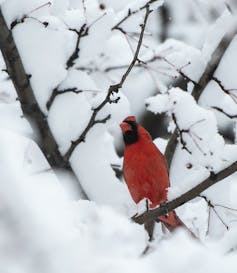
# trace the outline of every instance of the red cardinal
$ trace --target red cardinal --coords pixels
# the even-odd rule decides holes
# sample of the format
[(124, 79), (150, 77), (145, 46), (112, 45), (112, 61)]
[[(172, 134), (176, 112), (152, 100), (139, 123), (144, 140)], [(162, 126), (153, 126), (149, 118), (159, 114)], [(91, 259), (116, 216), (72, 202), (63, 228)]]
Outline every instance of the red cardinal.
[[(135, 203), (140, 202), (143, 198), (150, 200), (150, 208), (154, 208), (167, 200), (167, 189), (170, 185), (167, 167), (165, 158), (155, 145), (149, 133), (140, 125), (136, 121), (135, 116), (128, 116), (120, 125), (123, 135), (125, 147), (124, 156), (123, 171), (125, 180), (131, 195)], [(174, 211), (170, 211), (167, 216), (160, 216), (158, 219), (171, 231), (179, 226), (183, 226), (183, 224)]]

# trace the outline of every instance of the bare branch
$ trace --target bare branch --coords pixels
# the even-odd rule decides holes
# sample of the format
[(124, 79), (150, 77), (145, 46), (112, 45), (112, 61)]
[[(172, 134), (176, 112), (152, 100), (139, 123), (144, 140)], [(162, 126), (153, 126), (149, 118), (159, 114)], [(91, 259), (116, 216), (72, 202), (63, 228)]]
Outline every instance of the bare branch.
[(83, 90), (78, 90), (77, 88), (73, 87), (74, 88), (69, 88), (61, 90), (59, 90), (56, 88), (53, 90), (51, 95), (46, 105), (48, 110), (50, 109), (54, 101), (57, 96), (62, 94), (71, 92), (74, 93), (78, 94), (79, 93), (83, 92)]
[(83, 90), (75, 88), (77, 87), (72, 87), (60, 90), (61, 89), (57, 89), (60, 87), (56, 87), (52, 92), (50, 97), (46, 105), (48, 110), (50, 109), (55, 99), (58, 95), (61, 95), (67, 93), (73, 93), (78, 94), (84, 92), (89, 92), (93, 93), (102, 92), (101, 90), (87, 89), (83, 89)]
[(31, 16), (25, 16), (20, 19), (19, 20), (17, 19), (11, 23), (11, 30), (17, 25), (25, 22), (26, 19), (30, 19), (35, 21), (43, 25), (45, 28), (48, 27), (49, 23), (45, 21), (44, 22), (39, 20), (39, 19), (36, 18)]
[(215, 204), (216, 207), (220, 207), (225, 209), (228, 210), (234, 211), (237, 212), (237, 209), (233, 208), (223, 205), (219, 204)]
[(26, 19), (32, 19), (42, 24), (46, 27), (48, 26), (48, 22), (43, 22), (38, 19), (34, 17), (30, 16), (29, 15), (38, 10), (42, 8), (47, 6), (51, 6), (52, 3), (49, 0), (48, 2), (37, 7), (32, 10), (26, 14), (21, 17), (20, 19), (18, 18), (13, 21), (10, 26), (11, 31), (16, 25), (17, 25), (21, 23), (24, 23)]
[(174, 113), (172, 113), (172, 118), (176, 126), (176, 127), (181, 145), (182, 145), (182, 149), (186, 150), (189, 154), (192, 154), (192, 152), (187, 146), (187, 144), (185, 140), (184, 139), (183, 135), (186, 134), (189, 136), (200, 152), (205, 156), (206, 154), (203, 150), (200, 145), (197, 141), (202, 141), (202, 138), (199, 136), (194, 132), (190, 129), (193, 127), (197, 124), (204, 121), (206, 119), (202, 119), (198, 121), (193, 123), (189, 128), (185, 129), (181, 129), (178, 124), (177, 119)]
[(229, 227), (224, 221), (220, 215), (217, 211), (215, 207), (216, 205), (212, 203), (210, 199), (209, 199), (204, 195), (199, 195), (200, 197), (204, 199), (207, 204), (207, 205), (209, 208), (208, 224), (208, 228), (207, 233), (208, 235), (210, 224), (210, 214), (212, 209), (213, 211), (218, 218), (228, 231)]
[(188, 130), (184, 130), (180, 129), (178, 124), (174, 113), (172, 113), (172, 118), (174, 122), (175, 123), (179, 138), (180, 138), (180, 142), (182, 145), (182, 149), (186, 150), (189, 154), (192, 154), (192, 152), (188, 149), (186, 141), (183, 139), (183, 135), (184, 133), (188, 133), (190, 131)]
[[(109, 66), (103, 69), (102, 69), (98, 67), (88, 67), (82, 66), (76, 67), (77, 70), (86, 71), (89, 73), (99, 72), (103, 72), (107, 73), (111, 71), (117, 70), (126, 69), (128, 68), (129, 64), (123, 64), (125, 65), (121, 65)], [(157, 60), (163, 60), (163, 57), (159, 56), (155, 55), (157, 56), (150, 57), (152, 58), (145, 60), (138, 60), (138, 62), (133, 66), (138, 68), (142, 67), (143, 68), (149, 64), (154, 62)]]
[(79, 49), (79, 47), (81, 38), (87, 36), (89, 33), (89, 26), (88, 28), (86, 24), (83, 24), (79, 31), (75, 29), (68, 29), (71, 31), (75, 32), (77, 35), (77, 39), (75, 48), (73, 52), (67, 61), (66, 65), (68, 69), (74, 65), (75, 61), (79, 56), (80, 47)]
[(216, 110), (220, 112), (225, 115), (231, 119), (237, 118), (237, 114), (233, 115), (229, 114), (222, 109), (218, 107), (214, 106), (211, 107), (211, 108)]
[(212, 209), (218, 218), (225, 227), (228, 231), (229, 229), (229, 227), (224, 221), (216, 210), (215, 207), (212, 207)]
[(232, 93), (233, 91), (237, 91), (237, 89), (226, 89), (222, 82), (218, 79), (216, 77), (212, 77), (212, 81), (213, 80), (217, 83), (224, 93), (225, 93), (230, 96), (235, 103), (237, 103), (237, 94)]
[(105, 98), (97, 107), (93, 109), (93, 113), (86, 127), (76, 141), (72, 141), (72, 143), (69, 149), (64, 156), (64, 161), (68, 161), (77, 145), (85, 141), (86, 136), (89, 131), (95, 124), (105, 122), (110, 118), (110, 115), (101, 120), (100, 121), (96, 120), (97, 115), (104, 106), (108, 103), (117, 103), (119, 99), (111, 100), (111, 95), (114, 93), (118, 93), (119, 89), (121, 89), (125, 81), (136, 63), (138, 59), (138, 57), (142, 43), (145, 29), (148, 19), (149, 15), (151, 12), (150, 8), (149, 10), (149, 5), (146, 5), (146, 12), (143, 24), (141, 26), (141, 31), (138, 43), (132, 60), (130, 64), (127, 69), (122, 76), (120, 82), (116, 84), (110, 86), (107, 92), (107, 94)]
[(163, 60), (168, 64), (173, 67), (176, 72), (180, 74), (180, 76), (182, 76), (185, 80), (189, 80), (188, 81), (193, 83), (194, 87), (195, 86), (199, 84), (193, 80), (187, 75), (182, 71), (183, 68), (191, 64), (191, 62), (189, 62), (183, 66), (179, 68), (177, 68), (174, 64), (167, 60), (167, 58), (163, 57)]
[(208, 215), (207, 224), (206, 237), (209, 233), (210, 229), (211, 213), (211, 208), (212, 207), (208, 206)]
[(132, 11), (129, 8), (127, 15), (119, 21), (116, 25), (112, 27), (112, 30), (116, 30), (115, 29), (122, 31), (121, 30), (123, 31), (120, 27), (121, 24), (123, 23), (129, 18), (139, 12), (147, 8), (148, 6), (149, 8), (149, 5), (155, 2), (160, 1), (158, 0), (151, 0), (149, 1), (144, 5), (136, 10)]
[(216, 173), (211, 172), (209, 177), (193, 188), (183, 194), (179, 197), (173, 200), (168, 202), (157, 208), (156, 209), (145, 212), (140, 215), (133, 217), (132, 220), (139, 224), (144, 224), (147, 220), (151, 221), (156, 220), (159, 216), (168, 214), (166, 213), (175, 209), (193, 199), (197, 197), (204, 191), (213, 185), (234, 173), (237, 171), (237, 161), (232, 164), (224, 169)]

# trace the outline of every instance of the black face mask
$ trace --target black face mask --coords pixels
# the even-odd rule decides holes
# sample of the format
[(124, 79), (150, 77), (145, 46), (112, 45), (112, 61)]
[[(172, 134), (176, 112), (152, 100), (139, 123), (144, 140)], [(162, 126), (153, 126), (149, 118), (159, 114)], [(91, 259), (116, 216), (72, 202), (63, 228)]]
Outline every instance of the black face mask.
[(123, 135), (123, 137), (125, 145), (130, 145), (138, 141), (138, 137), (137, 124), (135, 121), (123, 121), (125, 122), (131, 126), (131, 130), (126, 131)]

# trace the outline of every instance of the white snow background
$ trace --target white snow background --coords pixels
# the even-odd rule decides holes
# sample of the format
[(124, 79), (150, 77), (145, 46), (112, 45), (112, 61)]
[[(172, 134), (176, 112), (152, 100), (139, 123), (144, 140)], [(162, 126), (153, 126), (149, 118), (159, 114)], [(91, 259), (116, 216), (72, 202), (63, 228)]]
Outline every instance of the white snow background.
[[(218, 217), (213, 211), (208, 215), (208, 206), (203, 198), (197, 198), (177, 209), (181, 219), (200, 237), (200, 242), (192, 239), (182, 230), (164, 235), (158, 223), (155, 232), (155, 240), (149, 244), (150, 248), (146, 255), (141, 255), (148, 244), (148, 237), (143, 227), (132, 222), (130, 218), (137, 210), (129, 194), (125, 183), (117, 178), (111, 164), (122, 165), (122, 160), (115, 151), (122, 138), (118, 124), (128, 115), (133, 114), (140, 118), (145, 111), (164, 113), (170, 118), (166, 129), (172, 133), (176, 125), (182, 130), (190, 130), (182, 135), (191, 154), (179, 144), (175, 153), (170, 172), (171, 185), (168, 196), (170, 200), (190, 189), (209, 176), (211, 171), (217, 172), (237, 160), (237, 147), (235, 143), (226, 142), (219, 129), (230, 127), (237, 140), (236, 117), (230, 119), (212, 107), (218, 107), (230, 115), (237, 116), (237, 82), (236, 77), (237, 43), (236, 36), (226, 51), (214, 75), (228, 89), (232, 90), (230, 94), (224, 92), (214, 79), (210, 80), (198, 102), (192, 98), (193, 82), (198, 82), (217, 45), (226, 33), (236, 26), (235, 1), (221, 1), (168, 0), (155, 2), (150, 6), (155, 11), (150, 15), (139, 57), (141, 61), (147, 62), (147, 67), (135, 66), (117, 96), (121, 99), (115, 104), (107, 104), (96, 118), (102, 119), (110, 113), (111, 119), (104, 124), (96, 124), (88, 133), (85, 141), (76, 148), (70, 159), (71, 166), (90, 201), (82, 200), (80, 192), (65, 173), (55, 175), (35, 142), (37, 138), (23, 114), (12, 83), (8, 77), (2, 55), (0, 59), (0, 164), (1, 177), (0, 188), (0, 273), (60, 272), (103, 273), (147, 272), (174, 273), (193, 272), (197, 273), (216, 272), (237, 272), (237, 212), (225, 208), (237, 208), (237, 178), (236, 173), (205, 191), (205, 196), (217, 205)], [(12, 32), (23, 62), (39, 106), (46, 116), (61, 153), (65, 154), (73, 141), (82, 133), (90, 118), (93, 110), (105, 97), (109, 86), (118, 82), (132, 58), (139, 38), (140, 25), (144, 19), (144, 10), (138, 12), (121, 25), (128, 34), (112, 28), (130, 12), (136, 11), (146, 4), (146, 0), (83, 0), (53, 0), (51, 5), (44, 0), (17, 0), (2, 0), (0, 5), (8, 26), (14, 21), (26, 16), (25, 20), (15, 25)], [(79, 31), (85, 23), (89, 28), (89, 34), (81, 39), (79, 56), (71, 67), (67, 69), (67, 62), (75, 48), (77, 37), (75, 30)], [(170, 27), (165, 41), (160, 41), (158, 37), (162, 31), (160, 12), (162, 3), (170, 9)], [(171, 86), (175, 79), (180, 76), (181, 71), (191, 80), (185, 89)], [(47, 103), (55, 87), (59, 91), (74, 87), (80, 93), (66, 92), (58, 95), (49, 109)], [(159, 138), (153, 141), (164, 152), (167, 141)]]

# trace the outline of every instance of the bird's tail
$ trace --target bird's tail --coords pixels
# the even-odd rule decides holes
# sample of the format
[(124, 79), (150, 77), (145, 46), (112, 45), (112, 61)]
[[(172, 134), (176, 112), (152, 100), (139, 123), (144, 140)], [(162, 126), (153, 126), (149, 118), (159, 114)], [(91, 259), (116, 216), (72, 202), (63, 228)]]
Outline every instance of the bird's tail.
[(158, 220), (171, 232), (173, 232), (176, 228), (181, 227), (185, 229), (190, 235), (192, 237), (199, 240), (197, 236), (186, 226), (178, 216), (174, 210), (172, 211), (170, 211), (167, 215), (158, 217)]
[(178, 227), (183, 227), (187, 228), (186, 227), (179, 217), (177, 215), (175, 212), (176, 211), (170, 211), (167, 215), (158, 217), (158, 220), (164, 224), (167, 229), (171, 232)]

